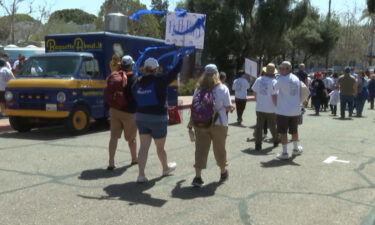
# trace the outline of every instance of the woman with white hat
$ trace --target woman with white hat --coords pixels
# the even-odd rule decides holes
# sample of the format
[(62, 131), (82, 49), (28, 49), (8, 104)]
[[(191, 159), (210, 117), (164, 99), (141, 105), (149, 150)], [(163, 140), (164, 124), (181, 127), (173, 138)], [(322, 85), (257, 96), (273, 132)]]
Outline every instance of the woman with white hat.
[(137, 179), (137, 183), (144, 183), (148, 181), (145, 175), (145, 168), (151, 141), (154, 140), (157, 150), (157, 154), (162, 165), (162, 175), (166, 176), (176, 169), (176, 163), (168, 163), (167, 156), (164, 148), (167, 134), (168, 116), (167, 97), (168, 87), (177, 77), (182, 65), (182, 61), (181, 59), (174, 68), (166, 74), (158, 74), (159, 62), (153, 58), (148, 58), (144, 64), (144, 74), (134, 86), (133, 89), (137, 104), (137, 107), (135, 117), (140, 136), (140, 147), (138, 156), (139, 170), (139, 175)]

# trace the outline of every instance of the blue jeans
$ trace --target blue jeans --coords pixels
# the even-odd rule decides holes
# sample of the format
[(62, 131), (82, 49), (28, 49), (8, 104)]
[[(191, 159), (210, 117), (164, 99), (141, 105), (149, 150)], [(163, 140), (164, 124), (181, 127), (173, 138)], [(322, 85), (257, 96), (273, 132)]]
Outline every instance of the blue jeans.
[(357, 116), (360, 117), (362, 116), (362, 114), (366, 100), (366, 98), (358, 96), (355, 99), (356, 108)]
[(353, 112), (354, 96), (350, 95), (340, 95), (340, 100), (341, 118), (345, 118), (345, 111), (347, 106), (348, 106), (349, 112), (349, 116), (351, 117)]

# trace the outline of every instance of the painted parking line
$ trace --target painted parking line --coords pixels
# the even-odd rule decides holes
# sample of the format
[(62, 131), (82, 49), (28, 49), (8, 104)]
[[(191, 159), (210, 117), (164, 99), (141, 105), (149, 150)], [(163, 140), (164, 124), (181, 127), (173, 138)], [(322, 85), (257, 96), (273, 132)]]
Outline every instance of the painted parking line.
[(328, 157), (325, 161), (324, 159), (323, 163), (330, 164), (334, 162), (341, 163), (346, 163), (346, 164), (350, 163), (350, 161), (342, 160), (338, 160), (338, 157), (334, 156), (332, 156)]

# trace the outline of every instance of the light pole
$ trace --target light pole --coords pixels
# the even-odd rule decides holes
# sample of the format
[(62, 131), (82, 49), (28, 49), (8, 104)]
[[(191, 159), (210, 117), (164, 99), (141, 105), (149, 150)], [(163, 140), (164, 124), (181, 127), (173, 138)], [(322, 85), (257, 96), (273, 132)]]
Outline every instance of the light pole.
[[(327, 18), (328, 27), (330, 25), (331, 15), (331, 2), (332, 4), (331, 0), (329, 0), (329, 8)], [(331, 53), (327, 52), (326, 59), (326, 68), (328, 71), (329, 61), (329, 54)]]

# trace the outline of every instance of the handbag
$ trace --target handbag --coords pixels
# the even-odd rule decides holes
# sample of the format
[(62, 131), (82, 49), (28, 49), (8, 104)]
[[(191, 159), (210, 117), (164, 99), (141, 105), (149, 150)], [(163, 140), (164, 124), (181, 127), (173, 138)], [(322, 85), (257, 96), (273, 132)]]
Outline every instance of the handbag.
[(300, 102), (302, 103), (306, 101), (310, 95), (310, 91), (308, 87), (305, 85), (306, 84), (300, 81)]

